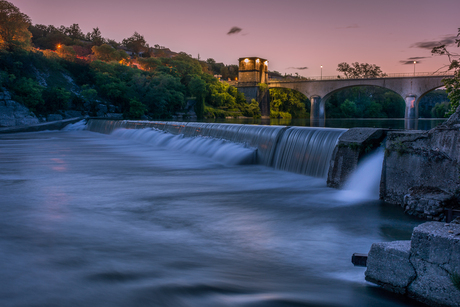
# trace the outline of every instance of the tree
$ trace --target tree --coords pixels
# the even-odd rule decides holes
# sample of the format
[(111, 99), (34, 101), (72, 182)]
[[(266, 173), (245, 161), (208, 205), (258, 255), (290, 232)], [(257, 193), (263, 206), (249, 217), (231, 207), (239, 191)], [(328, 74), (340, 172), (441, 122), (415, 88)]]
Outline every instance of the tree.
[(70, 37), (70, 38), (82, 40), (85, 39), (85, 36), (81, 30), (78, 24), (73, 24), (67, 28), (64, 29), (64, 34)]
[(57, 51), (56, 51), (59, 56), (64, 59), (68, 61), (72, 61), (75, 60), (76, 54), (76, 53), (72, 46), (58, 45)]
[(70, 101), (72, 96), (70, 92), (63, 88), (55, 87), (49, 87), (44, 89), (43, 94), (43, 98), (45, 102), (44, 108), (46, 113), (54, 113), (59, 110), (65, 110), (69, 108)]
[(18, 8), (9, 2), (4, 0), (0, 0), (0, 47), (4, 48), (8, 50), (13, 50), (15, 46), (28, 45), (30, 44), (31, 33), (28, 31), (28, 27), (31, 25), (31, 21), (29, 17), (25, 14), (20, 12)]
[(97, 27), (92, 29), (94, 30), (93, 31), (86, 34), (86, 39), (92, 42), (94, 43), (92, 44), (99, 46), (105, 43), (105, 39), (102, 37), (100, 29)]
[[(451, 103), (451, 108), (446, 114), (446, 116), (450, 116), (455, 112), (459, 105), (460, 101), (460, 54), (455, 54), (447, 50), (446, 45), (442, 45), (432, 49), (432, 54), (443, 55), (447, 56), (450, 63), (447, 70), (453, 72), (453, 77), (443, 79), (444, 86), (446, 87), (446, 92), (448, 93), (448, 97)], [(456, 39), (455, 44), (460, 48), (460, 39)], [(458, 32), (457, 37), (460, 37), (460, 28), (458, 28)]]
[(137, 55), (142, 51), (147, 50), (148, 50), (148, 46), (146, 44), (144, 37), (137, 32), (133, 32), (135, 33), (130, 37), (126, 39), (123, 39), (122, 43), (125, 47), (129, 49)]
[(202, 80), (199, 76), (193, 76), (190, 82), (189, 83), (189, 90), (192, 95), (196, 97), (195, 111), (198, 119), (202, 119), (203, 118), (204, 110), (204, 102), (206, 94), (206, 82)]
[(129, 112), (127, 113), (127, 117), (131, 119), (139, 119), (144, 115), (147, 110), (147, 108), (145, 105), (134, 98), (132, 99), (130, 99), (129, 103), (130, 107), (129, 108)]
[(346, 78), (371, 78), (382, 77), (386, 76), (379, 67), (374, 64), (362, 63), (355, 62), (350, 65), (345, 62), (343, 62), (338, 65), (337, 71), (342, 72)]
[[(100, 60), (105, 62), (118, 61), (122, 60), (124, 58), (121, 53), (111, 46), (111, 45), (107, 44), (103, 44), (99, 46), (93, 46), (91, 50), (94, 54), (97, 60)], [(126, 54), (124, 51), (123, 52)]]

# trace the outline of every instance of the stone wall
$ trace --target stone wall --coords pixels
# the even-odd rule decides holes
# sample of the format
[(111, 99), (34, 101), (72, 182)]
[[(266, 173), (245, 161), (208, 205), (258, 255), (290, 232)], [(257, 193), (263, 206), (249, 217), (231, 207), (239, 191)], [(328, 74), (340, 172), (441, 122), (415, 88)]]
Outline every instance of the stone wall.
[(460, 123), (458, 110), (445, 124), (425, 132), (417, 131), (390, 132), (387, 137), (380, 192), (381, 198), (388, 202), (401, 205), (410, 214), (423, 218), (442, 220), (444, 217), (442, 212), (446, 207), (446, 202), (458, 192), (460, 181), (459, 161), (460, 157)]
[(399, 241), (373, 244), (368, 255), (366, 275), (366, 280), (376, 283), (393, 292), (404, 294), (431, 306), (460, 306), (460, 290), (453, 284), (452, 275), (460, 273), (460, 226), (458, 219), (451, 223), (431, 222), (425, 223), (415, 228), (412, 235), (411, 241)]

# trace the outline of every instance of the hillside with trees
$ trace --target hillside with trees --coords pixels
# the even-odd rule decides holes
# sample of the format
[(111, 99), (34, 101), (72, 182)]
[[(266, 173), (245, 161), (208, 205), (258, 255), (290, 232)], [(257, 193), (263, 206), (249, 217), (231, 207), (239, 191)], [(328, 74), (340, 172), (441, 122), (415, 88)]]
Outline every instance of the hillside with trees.
[(77, 112), (94, 116), (103, 113), (122, 113), (124, 118), (141, 118), (170, 119), (177, 114), (195, 111), (198, 118), (209, 117), (247, 116), (256, 117), (260, 116), (260, 110), (257, 103), (247, 104), (243, 94), (239, 93), (236, 88), (221, 82), (213, 76), (217, 69), (228, 78), (234, 78), (236, 67), (217, 64), (211, 59), (207, 61), (200, 61), (183, 52), (176, 53), (162, 46), (156, 45), (151, 48), (142, 35), (136, 32), (121, 42), (105, 38), (97, 27), (84, 35), (78, 24), (58, 27), (50, 25), (33, 25), (29, 17), (8, 1), (0, 0), (0, 86), (10, 92), (15, 100), (26, 106), (40, 118), (44, 118), (53, 113), (65, 114)]

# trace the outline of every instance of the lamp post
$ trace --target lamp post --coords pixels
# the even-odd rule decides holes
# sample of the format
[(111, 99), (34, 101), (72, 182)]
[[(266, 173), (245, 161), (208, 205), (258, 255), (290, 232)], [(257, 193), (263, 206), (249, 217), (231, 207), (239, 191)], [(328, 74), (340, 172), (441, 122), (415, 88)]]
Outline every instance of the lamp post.
[(415, 76), (415, 71), (416, 61), (412, 62), (414, 63), (414, 78)]
[(321, 79), (319, 80), (322, 80), (322, 70), (323, 66), (321, 64), (320, 68), (321, 66)]

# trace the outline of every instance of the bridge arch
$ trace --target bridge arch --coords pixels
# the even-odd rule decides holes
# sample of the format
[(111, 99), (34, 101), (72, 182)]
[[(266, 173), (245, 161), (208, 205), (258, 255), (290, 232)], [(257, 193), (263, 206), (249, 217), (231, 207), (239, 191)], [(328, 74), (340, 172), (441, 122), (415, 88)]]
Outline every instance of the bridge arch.
[(417, 103), (422, 95), (436, 88), (443, 86), (442, 79), (447, 76), (435, 75), (437, 76), (431, 76), (395, 77), (369, 79), (344, 79), (322, 80), (283, 81), (269, 81), (269, 88), (278, 87), (283, 87), (298, 90), (311, 99), (311, 109), (310, 118), (313, 120), (320, 119), (325, 120), (325, 99), (338, 90), (355, 86), (375, 86), (387, 89), (397, 93), (405, 100), (406, 105), (405, 118), (414, 119), (418, 118), (418, 114)]
[[(403, 97), (398, 93), (393, 90), (383, 86), (370, 84), (362, 84), (358, 85), (350, 85), (335, 89), (323, 97), (321, 103), (321, 107), (325, 108), (325, 112), (327, 112), (326, 109), (326, 104), (333, 96), (334, 95), (340, 92), (348, 89), (357, 88), (362, 88), (381, 89), (392, 93), (398, 97), (401, 98), (401, 103), (405, 104), (404, 103), (404, 97)], [(381, 103), (383, 102), (381, 100), (372, 100), (376, 103), (382, 106), (383, 108), (385, 105)], [(372, 93), (372, 89), (370, 94), (373, 94), (369, 97), (379, 97), (378, 95), (382, 93)], [(402, 105), (398, 105), (398, 109), (400, 109), (400, 111), (404, 112), (404, 106)], [(404, 114), (400, 115), (396, 117), (404, 117)], [(371, 96), (375, 94), (378, 96)], [(386, 113), (390, 116), (392, 114)], [(360, 102), (358, 101), (353, 101), (356, 102)]]

